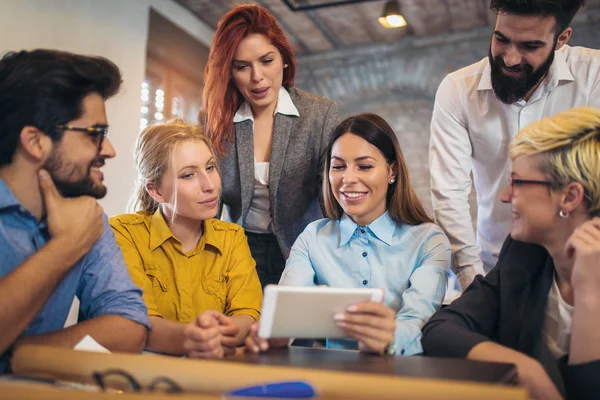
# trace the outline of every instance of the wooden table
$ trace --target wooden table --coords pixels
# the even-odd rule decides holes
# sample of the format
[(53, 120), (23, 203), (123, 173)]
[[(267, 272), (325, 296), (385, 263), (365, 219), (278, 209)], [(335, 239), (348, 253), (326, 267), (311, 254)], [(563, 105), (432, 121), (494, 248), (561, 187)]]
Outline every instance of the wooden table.
[(87, 384), (93, 383), (93, 374), (118, 369), (134, 377), (142, 388), (147, 388), (158, 378), (169, 378), (188, 393), (209, 396), (219, 396), (244, 387), (291, 381), (304, 381), (312, 386), (320, 398), (340, 400), (356, 399), (365, 400), (379, 399), (384, 400), (410, 399), (417, 400), (443, 399), (448, 400), (527, 400), (527, 392), (522, 388), (510, 385), (515, 369), (513, 365), (419, 357), (381, 357), (345, 351), (304, 348), (296, 348), (273, 350), (262, 355), (242, 354), (223, 360), (192, 360), (159, 355), (112, 354), (83, 352), (67, 349), (30, 345), (17, 348), (12, 359), (12, 368), (16, 376), (42, 378)]
[(351, 372), (408, 377), (412, 377), (457, 380), (484, 383), (493, 383), (514, 384), (517, 369), (511, 364), (491, 363), (458, 359), (417, 356), (386, 356), (370, 355), (353, 351), (307, 348), (303, 347), (291, 347), (283, 349), (271, 349), (268, 353), (257, 354), (239, 354), (229, 360), (249, 364), (273, 366), (284, 366), (314, 369), (334, 370), (340, 372)]

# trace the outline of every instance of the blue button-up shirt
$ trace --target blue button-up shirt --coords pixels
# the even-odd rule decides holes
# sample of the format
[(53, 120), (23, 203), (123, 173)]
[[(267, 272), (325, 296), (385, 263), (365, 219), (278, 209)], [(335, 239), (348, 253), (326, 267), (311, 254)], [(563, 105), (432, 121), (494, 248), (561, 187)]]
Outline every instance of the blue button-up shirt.
[[(147, 314), (147, 309), (142, 299), (141, 290), (133, 284), (105, 214), (104, 233), (87, 255), (82, 258), (67, 274), (21, 336), (43, 334), (62, 329), (75, 296), (80, 300), (80, 320), (85, 320), (107, 314), (118, 315), (150, 327)], [(49, 241), (50, 235), (45, 221), (38, 223), (33, 215), (21, 205), (4, 181), (0, 178), (0, 279), (10, 273)], [(0, 374), (6, 372), (8, 364), (8, 351), (0, 355)], [(0, 329), (4, 322), (0, 320)]]
[[(387, 212), (367, 226), (361, 228), (345, 214), (337, 221), (322, 219), (309, 224), (293, 245), (279, 284), (301, 286), (322, 285), (351, 288), (367, 287), (385, 289), (384, 303), (397, 311), (396, 321), (395, 348), (397, 354), (409, 355), (421, 353), (421, 327), (441, 305), (445, 293), (451, 253), (449, 241), (443, 232), (437, 225), (430, 223), (411, 225), (395, 222)], [(342, 340), (328, 340), (327, 346), (331, 348), (356, 348), (356, 341)]]

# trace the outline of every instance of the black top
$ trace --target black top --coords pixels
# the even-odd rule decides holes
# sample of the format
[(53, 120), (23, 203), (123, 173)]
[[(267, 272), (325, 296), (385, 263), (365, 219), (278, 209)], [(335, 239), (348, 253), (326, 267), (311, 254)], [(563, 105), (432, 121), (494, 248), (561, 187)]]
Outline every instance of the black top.
[(491, 340), (502, 345), (526, 354), (540, 362), (561, 393), (569, 399), (597, 399), (600, 394), (600, 360), (578, 365), (567, 365), (568, 356), (556, 361), (544, 341), (541, 329), (544, 323), (546, 303), (553, 282), (554, 264), (548, 252), (541, 246), (512, 240), (509, 236), (504, 244), (496, 267), (490, 271), (486, 277), (478, 276), (459, 299), (455, 300), (452, 304), (436, 313), (423, 328), (422, 343), (425, 355), (447, 357), (465, 357), (474, 346), (482, 342)]
[(282, 366), (350, 372), (425, 378), (459, 380), (486, 383), (513, 383), (516, 372), (514, 365), (509, 364), (482, 362), (466, 360), (437, 358), (417, 356), (395, 356), (389, 355), (383, 356), (366, 354), (355, 351), (291, 347), (283, 349), (272, 349), (268, 352), (256, 355), (247, 353), (243, 356), (234, 357), (229, 360), (259, 365)]

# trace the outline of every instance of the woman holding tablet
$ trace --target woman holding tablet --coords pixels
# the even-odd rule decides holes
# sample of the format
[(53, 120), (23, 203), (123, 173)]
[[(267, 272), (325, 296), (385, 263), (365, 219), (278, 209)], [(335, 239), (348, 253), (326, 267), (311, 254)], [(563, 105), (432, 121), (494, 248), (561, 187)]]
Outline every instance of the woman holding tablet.
[(228, 213), (228, 219), (244, 227), (262, 286), (278, 282), (293, 243), (307, 224), (323, 216), (317, 199), (320, 190), (319, 163), (331, 131), (339, 121), (335, 102), (294, 87), (296, 61), (291, 47), (277, 21), (266, 9), (256, 5), (237, 5), (222, 17), (217, 26), (206, 67), (202, 119), (206, 124), (212, 143), (219, 154), (223, 180), (223, 202)]
[[(367, 302), (351, 306), (343, 313), (336, 314), (334, 320), (353, 340), (327, 340), (328, 348), (354, 348), (375, 353), (394, 352), (404, 355), (421, 353), (421, 327), (440, 306), (445, 294), (450, 257), (450, 245), (443, 231), (432, 222), (412, 189), (404, 158), (393, 129), (380, 117), (373, 114), (361, 114), (345, 120), (333, 131), (326, 152), (323, 172), (328, 178), (323, 181), (324, 206), (328, 217), (309, 224), (292, 247), (280, 284), (299, 286), (325, 285), (330, 287), (363, 288), (384, 288), (385, 292), (384, 303)], [(266, 350), (278, 341), (269, 342), (257, 336), (258, 324), (254, 324), (245, 344), (252, 351)]]
[(193, 357), (218, 358), (234, 352), (237, 345), (243, 340), (251, 324), (258, 318), (262, 296), (260, 284), (243, 230), (239, 225), (214, 219), (218, 209), (221, 181), (215, 157), (210, 143), (198, 126), (177, 121), (146, 128), (137, 139), (135, 154), (138, 173), (138, 187), (133, 199), (136, 213), (119, 215), (109, 219), (134, 282), (143, 289), (143, 296), (148, 308), (152, 328), (148, 335), (146, 348), (156, 352)]

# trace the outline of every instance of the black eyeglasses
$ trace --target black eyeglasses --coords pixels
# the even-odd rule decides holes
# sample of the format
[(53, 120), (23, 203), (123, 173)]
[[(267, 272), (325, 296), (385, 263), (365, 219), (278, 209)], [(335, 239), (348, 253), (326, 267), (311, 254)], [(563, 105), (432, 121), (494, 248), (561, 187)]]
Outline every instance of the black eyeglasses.
[(552, 186), (552, 182), (551, 182), (547, 180), (536, 180), (520, 179), (509, 176), (509, 188), (511, 192), (511, 194), (514, 193), (514, 188), (515, 186), (524, 185), (544, 185), (549, 187)]
[(69, 130), (87, 133), (89, 135), (99, 142), (98, 145), (99, 149), (101, 148), (104, 138), (108, 136), (109, 126), (105, 125), (88, 126), (88, 127), (83, 126), (65, 125), (57, 125), (56, 128), (63, 130)]
[[(125, 371), (118, 369), (111, 369), (103, 372), (93, 372), (92, 377), (98, 386), (104, 391), (111, 388), (115, 388), (132, 392), (142, 392), (142, 385), (130, 374)], [(158, 377), (151, 381), (146, 390), (150, 392), (179, 393), (183, 393), (183, 388), (169, 377)]]

